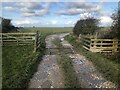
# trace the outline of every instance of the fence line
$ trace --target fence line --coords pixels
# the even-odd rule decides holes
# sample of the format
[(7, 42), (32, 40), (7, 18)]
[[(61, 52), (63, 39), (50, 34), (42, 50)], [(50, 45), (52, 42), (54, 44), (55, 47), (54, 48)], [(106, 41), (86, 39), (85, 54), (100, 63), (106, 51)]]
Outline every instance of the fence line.
[(40, 47), (41, 37), (40, 33), (36, 32), (37, 33), (0, 33), (2, 35), (1, 39), (2, 37), (1, 41), (2, 39), (2, 46), (19, 46), (30, 45), (34, 45), (34, 52)]
[(118, 52), (118, 50), (120, 47), (120, 41), (117, 39), (101, 39), (93, 37), (83, 36), (83, 35), (79, 37), (81, 38), (83, 45), (83, 47), (88, 50), (92, 52), (99, 52), (100, 53), (105, 52), (106, 54), (106, 52), (114, 54), (114, 53)]

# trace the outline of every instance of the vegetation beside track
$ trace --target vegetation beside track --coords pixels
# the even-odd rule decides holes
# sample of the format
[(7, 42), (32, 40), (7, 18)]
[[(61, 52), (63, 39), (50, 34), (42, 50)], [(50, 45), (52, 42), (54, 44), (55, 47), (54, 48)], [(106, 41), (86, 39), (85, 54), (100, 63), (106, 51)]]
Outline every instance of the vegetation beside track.
[(108, 59), (104, 56), (98, 53), (93, 53), (84, 49), (82, 46), (83, 45), (79, 42), (78, 37), (77, 37), (73, 35), (69, 35), (64, 38), (71, 43), (79, 53), (85, 56), (88, 60), (92, 61), (98, 70), (102, 73), (105, 78), (115, 83), (116, 83), (117, 86), (120, 87), (120, 76), (119, 78), (120, 74), (120, 67), (119, 69), (120, 64), (115, 62), (115, 61)]
[(41, 34), (41, 42), (40, 46), (41, 45), (38, 49), (36, 53), (35, 51), (33, 54), (34, 46), (3, 46), (2, 49), (2, 76), (3, 74), (2, 82), (3, 80), (2, 84), (2, 87), (5, 88), (27, 88), (28, 86), (29, 81), (32, 77), (33, 74), (37, 71), (37, 67), (41, 60), (42, 60), (42, 56), (44, 55), (45, 47), (45, 38), (47, 34)]

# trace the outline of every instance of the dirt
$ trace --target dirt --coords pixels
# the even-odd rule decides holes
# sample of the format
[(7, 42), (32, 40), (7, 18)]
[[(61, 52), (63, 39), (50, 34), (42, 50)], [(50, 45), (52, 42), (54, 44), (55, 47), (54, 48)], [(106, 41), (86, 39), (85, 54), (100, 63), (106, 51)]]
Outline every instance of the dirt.
[(61, 70), (58, 65), (57, 62), (57, 58), (58, 58), (57, 54), (58, 52), (55, 45), (53, 43), (54, 39), (58, 36), (56, 35), (51, 35), (47, 37), (46, 40), (46, 46), (47, 50), (46, 51), (46, 55), (44, 55), (43, 59), (39, 65), (38, 67), (38, 71), (34, 74), (33, 78), (30, 80), (29, 88), (62, 88), (64, 87), (64, 83), (63, 76), (61, 72)]
[(41, 63), (40, 63), (38, 67), (38, 71), (35, 73), (33, 77), (30, 81), (29, 88), (64, 88), (64, 78), (62, 74), (62, 72), (58, 65), (57, 60), (59, 57), (57, 48), (59, 48), (52, 42), (56, 39), (54, 38), (59, 38), (61, 41), (61, 43), (65, 49), (63, 49), (63, 53), (64, 52), (72, 59), (75, 70), (79, 80), (81, 83), (81, 87), (84, 88), (115, 88), (115, 84), (111, 82), (106, 80), (106, 79), (102, 77), (102, 74), (98, 72), (92, 62), (87, 60), (85, 57), (75, 52), (72, 45), (69, 44), (64, 38), (68, 33), (66, 34), (51, 35), (46, 38), (46, 46), (47, 50), (46, 51), (46, 56), (45, 54)]

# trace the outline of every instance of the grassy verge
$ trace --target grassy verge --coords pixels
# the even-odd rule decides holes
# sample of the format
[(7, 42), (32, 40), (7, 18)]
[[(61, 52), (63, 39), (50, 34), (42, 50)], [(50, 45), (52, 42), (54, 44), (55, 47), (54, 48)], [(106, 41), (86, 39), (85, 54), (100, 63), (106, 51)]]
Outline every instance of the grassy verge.
[(46, 35), (42, 35), (41, 41), (41, 45), (38, 51), (34, 53), (33, 52), (33, 46), (8, 46), (2, 47), (2, 76), (3, 74), (2, 79), (2, 87), (5, 88), (27, 88), (28, 86), (29, 81), (33, 74), (37, 71), (37, 67), (39, 63), (42, 59), (43, 53), (44, 55), (45, 47), (45, 40), (44, 40)]
[(61, 48), (63, 48), (64, 49), (61, 44), (59, 39), (56, 39), (54, 43), (56, 44), (54, 45), (56, 45), (61, 49), (57, 49), (59, 50), (59, 54), (60, 58), (58, 59), (58, 63), (63, 72), (64, 78), (64, 82), (65, 88), (76, 88), (80, 87), (80, 85), (75, 72), (72, 60), (68, 57), (70, 56), (65, 55), (65, 54)]
[(117, 86), (120, 87), (120, 76), (119, 78), (120, 74), (120, 67), (119, 69), (120, 64), (110, 60), (102, 56), (101, 54), (97, 53), (93, 53), (84, 49), (80, 43), (80, 42), (77, 41), (77, 37), (73, 35), (69, 35), (66, 37), (66, 41), (67, 39), (76, 49), (77, 51), (78, 49), (78, 52), (85, 56), (86, 56), (87, 59), (93, 62), (98, 70), (102, 73), (105, 78), (115, 83), (116, 83)]

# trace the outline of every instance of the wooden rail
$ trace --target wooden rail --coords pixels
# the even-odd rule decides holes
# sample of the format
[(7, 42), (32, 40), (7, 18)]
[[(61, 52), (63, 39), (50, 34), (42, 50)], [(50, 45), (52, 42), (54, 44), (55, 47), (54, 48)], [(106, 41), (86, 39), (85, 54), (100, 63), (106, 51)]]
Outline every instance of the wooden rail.
[(40, 33), (36, 32), (37, 33), (0, 33), (2, 37), (0, 37), (1, 41), (2, 39), (2, 44), (0, 45), (5, 46), (20, 46), (29, 45), (33, 45), (34, 47), (34, 51), (36, 51), (40, 46), (40, 40), (41, 42), (40, 38), (41, 40), (40, 36), (41, 37)]
[(98, 52), (102, 53), (102, 52), (106, 53), (106, 52), (114, 54), (114, 53), (118, 52), (118, 50), (120, 47), (120, 41), (117, 39), (99, 39), (94, 37), (84, 36), (80, 36), (81, 39), (83, 44), (83, 47), (88, 50), (92, 52)]

